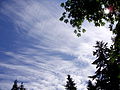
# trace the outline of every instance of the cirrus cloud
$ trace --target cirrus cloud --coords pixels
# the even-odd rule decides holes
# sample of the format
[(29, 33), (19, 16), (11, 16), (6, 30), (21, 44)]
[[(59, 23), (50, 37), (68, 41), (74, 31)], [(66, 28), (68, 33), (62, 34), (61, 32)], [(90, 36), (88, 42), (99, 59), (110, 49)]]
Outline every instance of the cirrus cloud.
[[(111, 37), (111, 32), (105, 27), (103, 27), (97, 28), (87, 22), (86, 21), (83, 25), (87, 30), (87, 32), (81, 36), (81, 38), (76, 37), (73, 32), (73, 28), (69, 25), (64, 24), (64, 23), (59, 21), (60, 13), (61, 15), (62, 10), (59, 6), (60, 2), (56, 1), (51, 1), (47, 0), (43, 1), (39, 0), (22, 0), (18, 1), (16, 0), (13, 0), (9, 1), (4, 1), (1, 8), (2, 8), (0, 12), (1, 13), (9, 18), (13, 24), (15, 26), (14, 31), (16, 31), (20, 37), (19, 40), (14, 43), (17, 47), (17, 49), (13, 51), (1, 51), (0, 53), (8, 58), (2, 58), (1, 56), (0, 63), (0, 69), (6, 72), (0, 72), (0, 85), (2, 90), (9, 90), (12, 84), (9, 82), (11, 82), (16, 79), (17, 79), (24, 82), (28, 90), (63, 90), (64, 88), (66, 75), (68, 74), (72, 75), (73, 78), (77, 84), (78, 90), (86, 90), (86, 84), (89, 75), (93, 74), (94, 70), (95, 70), (94, 66), (91, 65), (91, 62), (95, 59), (92, 55), (93, 47), (95, 45), (96, 40), (101, 40), (112, 43), (111, 42), (109, 37)], [(2, 19), (6, 20), (4, 17)], [(4, 88), (7, 87), (9, 88)]]

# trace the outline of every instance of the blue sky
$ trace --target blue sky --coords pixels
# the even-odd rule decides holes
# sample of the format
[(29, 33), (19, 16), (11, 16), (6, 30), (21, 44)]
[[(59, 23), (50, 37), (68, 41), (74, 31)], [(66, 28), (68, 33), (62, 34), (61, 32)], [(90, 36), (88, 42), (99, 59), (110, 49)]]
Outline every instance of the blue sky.
[(67, 74), (70, 74), (77, 85), (78, 90), (86, 90), (86, 81), (88, 80), (88, 76), (93, 74), (95, 70), (94, 66), (91, 65), (95, 58), (92, 55), (92, 51), (94, 50), (93, 46), (94, 46), (96, 41), (103, 41), (111, 43), (111, 33), (107, 27), (101, 27), (97, 28), (93, 25), (85, 21), (82, 26), (88, 31), (79, 38), (73, 33), (74, 29), (71, 26), (59, 21), (61, 15), (64, 10), (60, 7), (60, 3), (65, 0), (1, 0), (0, 7), (0, 90), (10, 90), (15, 79), (24, 82), (25, 86), (28, 90), (64, 90), (64, 86), (66, 81)]

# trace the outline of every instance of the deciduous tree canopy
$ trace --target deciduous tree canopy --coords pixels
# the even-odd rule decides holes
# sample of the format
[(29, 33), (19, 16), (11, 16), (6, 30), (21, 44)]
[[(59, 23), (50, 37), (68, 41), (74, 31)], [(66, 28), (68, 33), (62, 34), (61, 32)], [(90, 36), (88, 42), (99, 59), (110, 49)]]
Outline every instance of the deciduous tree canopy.
[(85, 32), (85, 28), (84, 30), (81, 26), (85, 19), (86, 20), (90, 22), (94, 21), (95, 26), (103, 26), (105, 25), (105, 21), (112, 23), (110, 24), (110, 28), (112, 31), (112, 26), (115, 22), (119, 22), (120, 20), (120, 1), (118, 0), (67, 0), (66, 2), (62, 3), (61, 2), (61, 6), (65, 9), (65, 11), (60, 19), (60, 20), (66, 22), (64, 23), (68, 23), (69, 22), (72, 26), (77, 28), (77, 30), (75, 30), (75, 33), (79, 34), (77, 35), (79, 36), (81, 32), (82, 29), (82, 32)]

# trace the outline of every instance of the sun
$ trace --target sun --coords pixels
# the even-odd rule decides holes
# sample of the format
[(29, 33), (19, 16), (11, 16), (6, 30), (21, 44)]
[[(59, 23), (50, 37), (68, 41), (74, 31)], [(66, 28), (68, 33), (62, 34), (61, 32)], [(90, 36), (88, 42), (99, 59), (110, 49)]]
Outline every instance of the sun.
[(105, 8), (104, 11), (105, 14), (109, 14), (110, 12), (111, 11), (107, 8)]
[(114, 11), (114, 7), (113, 6), (109, 6), (109, 7), (104, 9), (104, 13), (107, 14), (115, 12)]

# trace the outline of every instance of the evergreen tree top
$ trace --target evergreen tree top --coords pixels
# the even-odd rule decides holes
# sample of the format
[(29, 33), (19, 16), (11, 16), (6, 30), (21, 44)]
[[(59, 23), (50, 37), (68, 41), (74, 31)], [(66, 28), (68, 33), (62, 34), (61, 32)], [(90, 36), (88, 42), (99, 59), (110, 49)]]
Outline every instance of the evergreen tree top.
[(65, 89), (68, 90), (77, 90), (77, 89), (74, 82), (71, 77), (72, 76), (68, 75), (67, 80), (67, 84), (65, 85)]

